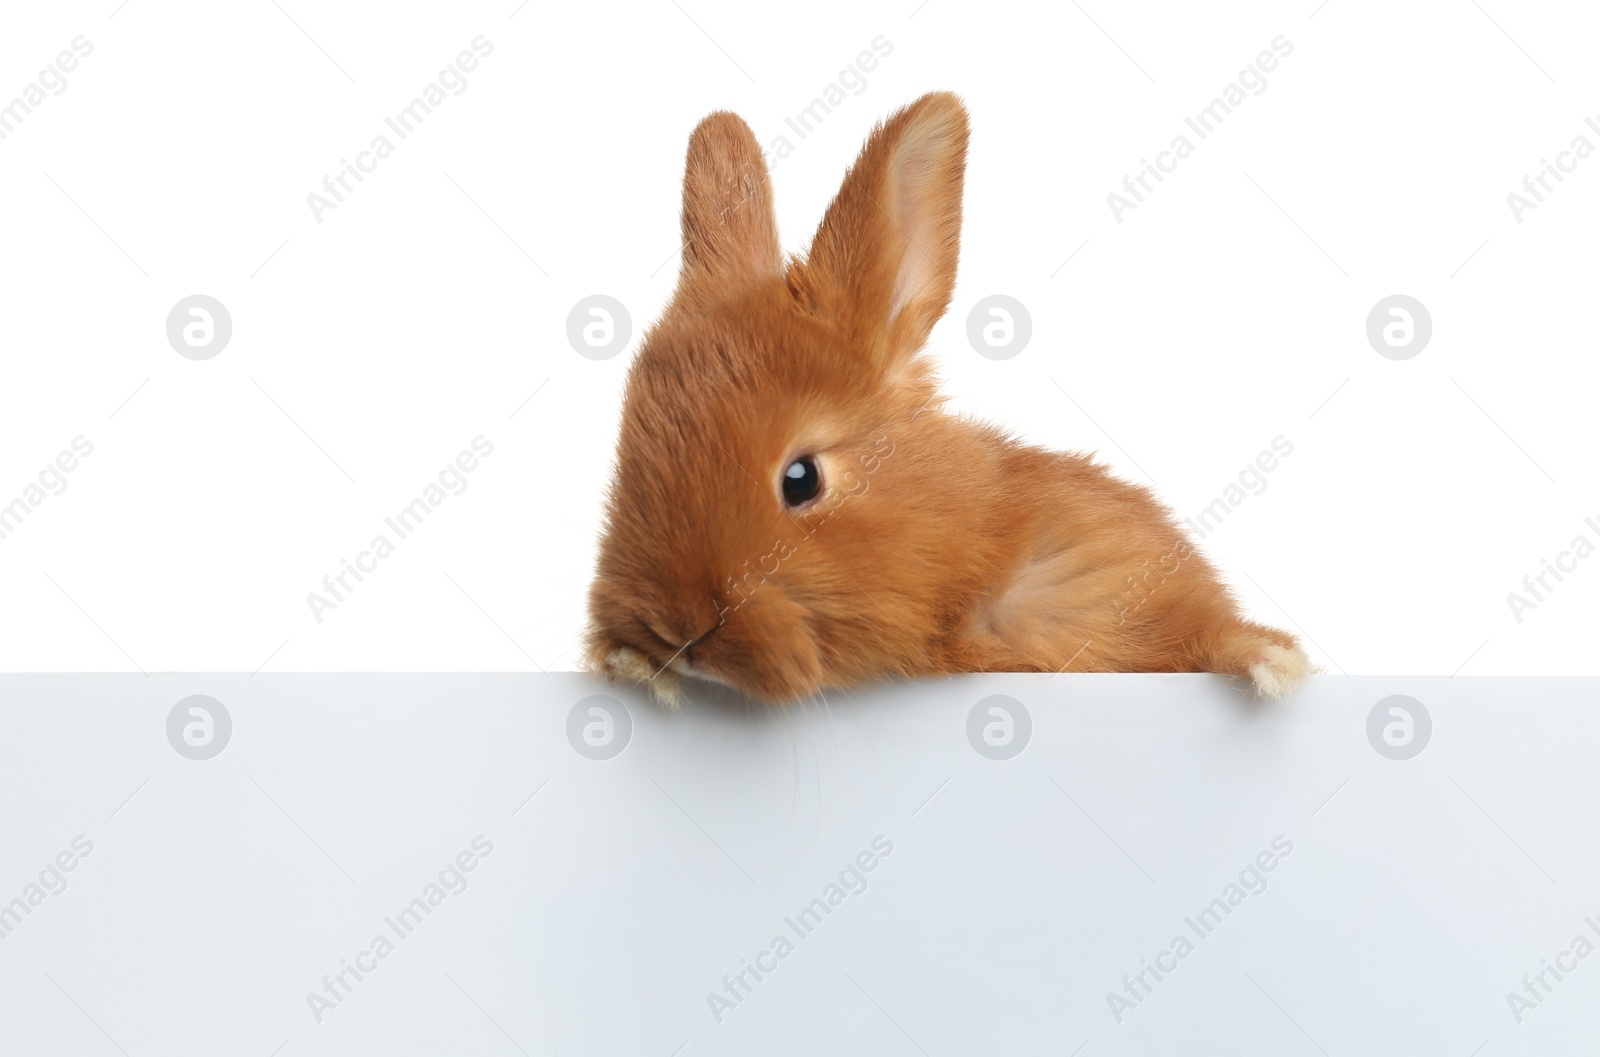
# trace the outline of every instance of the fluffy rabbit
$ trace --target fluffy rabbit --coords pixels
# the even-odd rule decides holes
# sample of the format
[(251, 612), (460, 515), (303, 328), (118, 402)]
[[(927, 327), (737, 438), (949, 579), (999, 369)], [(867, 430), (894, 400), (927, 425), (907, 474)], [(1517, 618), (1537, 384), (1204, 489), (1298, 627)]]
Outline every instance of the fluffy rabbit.
[(1084, 456), (1025, 446), (994, 427), (945, 413), (922, 346), (951, 299), (956, 274), (968, 123), (957, 96), (934, 92), (903, 109), (874, 131), (828, 210), (805, 258), (785, 259), (779, 243), (766, 166), (752, 130), (733, 113), (712, 113), (693, 131), (688, 147), (681, 218), (683, 259), (677, 290), (631, 365), (597, 574), (590, 592), (589, 662), (615, 677), (648, 683), (657, 700), (676, 704), (684, 675), (725, 683), (762, 699), (781, 701), (890, 676), (918, 677), (982, 671), (1206, 671), (1250, 678), (1261, 695), (1285, 695), (1310, 671), (1309, 661), (1292, 635), (1245, 620), (1216, 573), (1147, 489), (1122, 481)]

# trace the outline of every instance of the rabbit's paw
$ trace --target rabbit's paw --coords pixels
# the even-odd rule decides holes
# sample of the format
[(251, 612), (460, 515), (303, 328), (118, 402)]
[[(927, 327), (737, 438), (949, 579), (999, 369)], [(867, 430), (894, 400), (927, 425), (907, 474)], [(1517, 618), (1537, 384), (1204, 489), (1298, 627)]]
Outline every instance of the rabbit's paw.
[(1249, 665), (1249, 673), (1258, 693), (1264, 697), (1281, 698), (1292, 692), (1313, 670), (1309, 659), (1301, 649), (1268, 644), (1263, 646), (1256, 660)]
[(665, 668), (657, 670), (648, 657), (629, 647), (619, 645), (604, 656), (604, 671), (610, 677), (644, 685), (655, 702), (674, 711), (680, 707), (682, 699), (681, 678), (677, 673)]

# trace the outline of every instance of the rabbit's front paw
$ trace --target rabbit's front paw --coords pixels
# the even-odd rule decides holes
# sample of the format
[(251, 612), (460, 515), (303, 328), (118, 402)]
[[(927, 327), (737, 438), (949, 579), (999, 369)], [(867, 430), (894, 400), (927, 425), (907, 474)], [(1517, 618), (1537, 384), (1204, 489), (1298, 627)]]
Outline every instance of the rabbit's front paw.
[(1249, 673), (1258, 693), (1265, 697), (1280, 698), (1290, 694), (1312, 671), (1312, 666), (1306, 654), (1298, 648), (1269, 644), (1263, 647), (1258, 659), (1249, 665)]
[(650, 659), (631, 647), (619, 646), (606, 653), (603, 662), (603, 668), (608, 677), (644, 684), (653, 700), (667, 708), (675, 710), (681, 705), (681, 679), (677, 673), (665, 668), (657, 670)]

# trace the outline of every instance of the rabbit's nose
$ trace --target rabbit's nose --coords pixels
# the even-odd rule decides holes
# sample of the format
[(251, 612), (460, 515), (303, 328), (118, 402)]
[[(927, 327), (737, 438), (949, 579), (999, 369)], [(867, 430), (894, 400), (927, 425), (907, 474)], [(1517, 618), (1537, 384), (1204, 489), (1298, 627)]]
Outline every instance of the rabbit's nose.
[(653, 623), (648, 625), (651, 633), (670, 656), (669, 665), (680, 658), (686, 661), (693, 659), (694, 649), (703, 643), (719, 625), (721, 621), (696, 634), (682, 634), (681, 629), (687, 625), (675, 624), (669, 627), (660, 626)]
[(684, 651), (686, 658), (692, 659), (694, 654), (695, 649), (699, 646), (708, 638), (721, 626), (721, 622), (719, 621), (691, 639), (685, 646)]

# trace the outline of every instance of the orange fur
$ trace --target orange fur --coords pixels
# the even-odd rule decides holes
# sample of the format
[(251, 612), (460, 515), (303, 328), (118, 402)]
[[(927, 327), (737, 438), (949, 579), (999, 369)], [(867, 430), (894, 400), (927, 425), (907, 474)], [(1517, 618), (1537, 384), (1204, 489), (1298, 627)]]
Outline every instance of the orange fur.
[[(590, 600), (589, 660), (612, 675), (647, 681), (673, 700), (680, 675), (714, 679), (767, 699), (782, 700), (891, 675), (926, 676), (979, 671), (1210, 671), (1252, 678), (1261, 693), (1285, 694), (1310, 667), (1293, 636), (1245, 620), (1216, 574), (1147, 489), (1119, 480), (1087, 457), (1027, 447), (993, 427), (945, 414), (921, 348), (952, 297), (958, 256), (968, 119), (956, 96), (935, 92), (899, 112), (874, 131), (824, 218), (806, 257), (785, 261), (779, 244), (766, 167), (749, 126), (729, 112), (706, 117), (690, 138), (684, 183), (682, 273), (672, 302), (648, 334), (629, 375), (604, 538)], [(822, 466), (823, 492), (812, 506), (790, 510), (783, 501), (779, 479), (791, 459), (813, 454)]]

